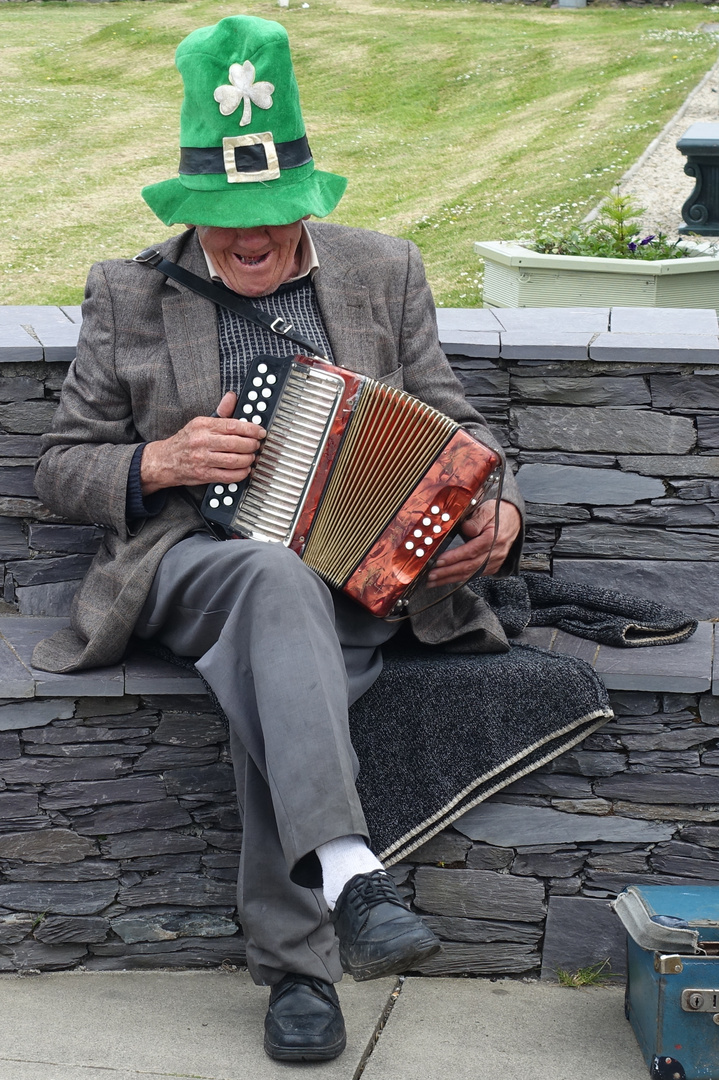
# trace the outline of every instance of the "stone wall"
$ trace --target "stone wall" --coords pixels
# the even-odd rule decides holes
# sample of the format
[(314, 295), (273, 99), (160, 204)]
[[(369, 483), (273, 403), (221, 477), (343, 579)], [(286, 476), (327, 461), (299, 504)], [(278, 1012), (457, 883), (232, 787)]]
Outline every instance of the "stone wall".
[[(15, 722), (26, 726), (0, 731), (0, 971), (84, 967), (93, 970), (157, 967), (199, 967), (243, 963), (244, 944), (235, 909), (235, 886), (241, 834), (225, 732), (203, 696), (125, 696), (113, 698), (37, 699), (15, 704)], [(710, 696), (616, 692), (612, 695), (617, 718), (574, 749), (474, 809), (391, 871), (403, 892), (444, 941), (444, 948), (422, 968), (425, 973), (528, 973), (554, 977), (557, 967), (571, 969), (609, 957), (615, 974), (624, 971), (623, 932), (606, 901), (631, 881), (693, 885), (719, 882), (719, 726), (719, 699)]]

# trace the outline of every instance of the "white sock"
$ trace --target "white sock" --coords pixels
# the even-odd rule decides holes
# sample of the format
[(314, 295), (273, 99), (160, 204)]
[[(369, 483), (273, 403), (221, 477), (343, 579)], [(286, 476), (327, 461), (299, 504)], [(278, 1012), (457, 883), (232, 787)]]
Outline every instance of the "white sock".
[(323, 893), (329, 908), (333, 909), (340, 894), (346, 883), (355, 875), (384, 869), (381, 863), (368, 848), (364, 839), (358, 835), (347, 835), (328, 842), (317, 847), (316, 852), (321, 864), (323, 876)]

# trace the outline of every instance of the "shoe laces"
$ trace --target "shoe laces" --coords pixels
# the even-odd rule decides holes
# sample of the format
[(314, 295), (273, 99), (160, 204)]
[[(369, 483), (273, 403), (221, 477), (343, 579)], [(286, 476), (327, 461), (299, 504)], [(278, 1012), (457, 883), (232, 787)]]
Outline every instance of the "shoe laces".
[(367, 874), (357, 875), (349, 885), (347, 899), (357, 911), (365, 911), (380, 904), (388, 902), (396, 905), (405, 908), (398, 893), (393, 878), (383, 870), (375, 870)]
[(271, 988), (270, 1000), (272, 1005), (299, 984), (305, 985), (318, 996), (333, 1004), (337, 1004), (336, 993), (332, 985), (318, 978), (298, 973), (290, 973)]

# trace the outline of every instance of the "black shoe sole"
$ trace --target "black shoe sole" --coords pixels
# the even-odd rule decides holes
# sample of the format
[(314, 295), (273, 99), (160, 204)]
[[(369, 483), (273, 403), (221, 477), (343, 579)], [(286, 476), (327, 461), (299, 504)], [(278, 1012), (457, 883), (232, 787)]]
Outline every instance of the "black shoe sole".
[(354, 965), (347, 957), (344, 949), (340, 946), (340, 958), (343, 970), (352, 976), (355, 981), (367, 981), (385, 976), (400, 974), (413, 969), (440, 950), (440, 942), (433, 934), (427, 933), (413, 941), (402, 943), (401, 938), (396, 944), (394, 949), (375, 961), (364, 965)]
[(264, 1042), (264, 1049), (267, 1055), (274, 1060), (281, 1061), (324, 1061), (331, 1060), (337, 1057), (344, 1051), (346, 1044), (346, 1034), (335, 1043), (325, 1047), (286, 1047), (274, 1045), (266, 1036)]

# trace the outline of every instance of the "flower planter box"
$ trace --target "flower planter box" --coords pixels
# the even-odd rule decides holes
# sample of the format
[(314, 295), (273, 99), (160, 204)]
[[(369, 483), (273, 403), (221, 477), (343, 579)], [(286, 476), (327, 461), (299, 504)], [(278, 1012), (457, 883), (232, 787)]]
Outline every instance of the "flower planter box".
[(475, 250), (485, 263), (484, 286), (484, 305), (488, 307), (583, 307), (630, 306), (719, 308), (719, 256), (695, 256), (679, 259), (648, 261), (544, 254), (532, 251), (517, 242), (475, 242)]

